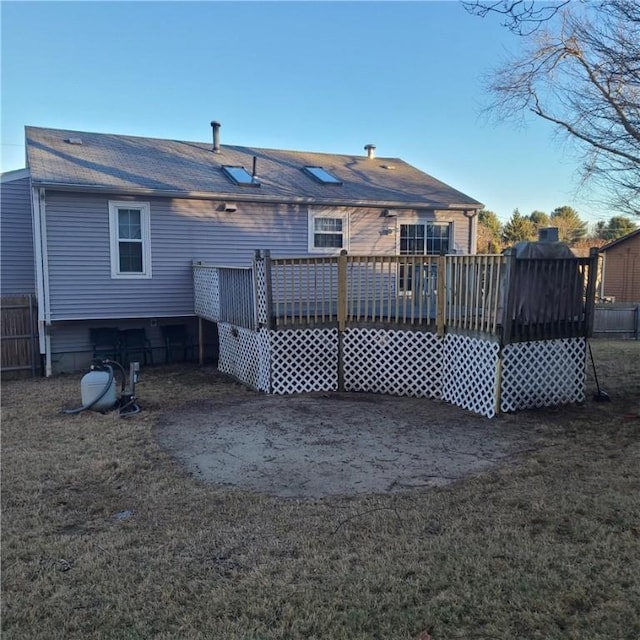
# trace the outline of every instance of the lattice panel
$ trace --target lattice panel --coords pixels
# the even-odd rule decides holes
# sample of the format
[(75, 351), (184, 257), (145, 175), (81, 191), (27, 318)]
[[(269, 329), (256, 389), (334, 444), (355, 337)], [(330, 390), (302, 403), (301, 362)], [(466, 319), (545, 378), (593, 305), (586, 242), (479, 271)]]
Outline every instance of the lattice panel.
[(306, 329), (302, 330), (269, 331), (271, 351), (272, 392), (280, 394), (316, 391), (330, 391), (338, 389), (338, 336), (337, 329)]
[(256, 258), (254, 261), (254, 271), (256, 310), (257, 321), (259, 326), (267, 326), (267, 301), (265, 260), (262, 258)]
[(514, 411), (527, 408), (549, 406), (583, 401), (585, 396), (586, 357), (586, 342), (584, 338), (571, 338), (557, 340), (514, 343), (503, 348), (503, 356), (500, 411)]
[(218, 270), (214, 267), (194, 265), (194, 311), (196, 315), (216, 323), (219, 319), (219, 283)]
[(442, 340), (432, 333), (407, 331), (355, 328), (345, 331), (343, 339), (344, 361), (344, 378), (346, 390), (371, 392), (405, 396), (439, 398), (441, 393), (442, 355)]
[(495, 415), (495, 409), (497, 377), (497, 368), (499, 353), (499, 345), (495, 342), (453, 334), (447, 334), (444, 340), (443, 361), (442, 398), (447, 401), (463, 408), (491, 418)]
[(269, 339), (267, 330), (255, 331), (238, 327), (225, 323), (218, 323), (219, 339), (219, 370), (237, 378), (241, 381), (261, 391), (269, 392)]

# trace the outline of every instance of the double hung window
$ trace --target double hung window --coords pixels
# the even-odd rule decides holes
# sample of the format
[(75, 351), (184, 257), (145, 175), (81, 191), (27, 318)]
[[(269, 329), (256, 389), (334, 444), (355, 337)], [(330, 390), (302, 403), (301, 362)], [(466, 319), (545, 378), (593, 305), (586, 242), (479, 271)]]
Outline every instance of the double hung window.
[(308, 221), (309, 227), (309, 252), (338, 253), (343, 249), (348, 249), (348, 226), (347, 215), (337, 214), (336, 213), (310, 212)]
[(111, 278), (151, 278), (150, 226), (150, 210), (149, 203), (129, 202), (116, 202), (112, 201), (109, 203), (111, 250)]

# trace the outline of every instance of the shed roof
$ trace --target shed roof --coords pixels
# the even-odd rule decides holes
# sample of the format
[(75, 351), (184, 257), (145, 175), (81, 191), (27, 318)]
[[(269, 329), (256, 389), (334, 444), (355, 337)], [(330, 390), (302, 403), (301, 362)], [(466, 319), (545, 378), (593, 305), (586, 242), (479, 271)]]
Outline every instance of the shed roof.
[(640, 235), (640, 228), (639, 228), (621, 237), (614, 240), (607, 244), (600, 247), (599, 251), (602, 253), (627, 241), (636, 236)]
[[(205, 143), (33, 127), (27, 126), (26, 131), (27, 163), (34, 185), (76, 190), (169, 195), (176, 197), (216, 197), (251, 200), (337, 204), (374, 204), (401, 207), (476, 209), (483, 208), (481, 203), (397, 158), (369, 158), (365, 156), (346, 155), (222, 145), (219, 153), (212, 153), (212, 143)], [(222, 172), (223, 165), (242, 166), (251, 173), (255, 159), (259, 189), (235, 184)], [(303, 166), (320, 166), (338, 178), (342, 184), (321, 184), (303, 171)]]

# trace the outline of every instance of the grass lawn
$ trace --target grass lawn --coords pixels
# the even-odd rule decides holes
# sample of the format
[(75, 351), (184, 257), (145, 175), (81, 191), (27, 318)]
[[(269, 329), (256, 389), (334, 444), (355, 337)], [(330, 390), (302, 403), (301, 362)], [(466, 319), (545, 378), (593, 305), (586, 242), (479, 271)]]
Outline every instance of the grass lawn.
[(2, 382), (2, 632), (3, 640), (282, 639), (412, 639), (429, 634), (433, 640), (510, 639), (640, 639), (640, 342), (593, 342), (600, 385), (609, 393), (612, 403), (593, 403), (594, 384), (590, 370), (586, 404), (497, 416), (496, 421), (505, 431), (517, 424), (532, 429), (534, 446), (524, 455), (490, 471), (442, 488), (387, 494), (305, 500), (269, 497), (200, 483), (186, 474), (154, 441), (154, 426), (164, 411), (202, 399), (254, 393), (207, 368), (175, 366), (144, 370), (138, 392), (143, 412), (129, 419), (89, 412), (70, 417), (60, 409), (79, 404), (81, 375)]

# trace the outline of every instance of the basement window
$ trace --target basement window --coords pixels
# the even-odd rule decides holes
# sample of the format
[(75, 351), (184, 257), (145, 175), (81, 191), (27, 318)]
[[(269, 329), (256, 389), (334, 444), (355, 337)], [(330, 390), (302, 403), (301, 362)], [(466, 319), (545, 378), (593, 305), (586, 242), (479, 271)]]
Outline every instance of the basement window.
[(224, 165), (222, 169), (225, 175), (233, 182), (238, 185), (243, 186), (259, 187), (261, 183), (242, 166), (236, 166)]
[(316, 166), (306, 166), (302, 169), (307, 175), (311, 177), (318, 182), (323, 184), (343, 185), (342, 181), (337, 178), (322, 167)]

